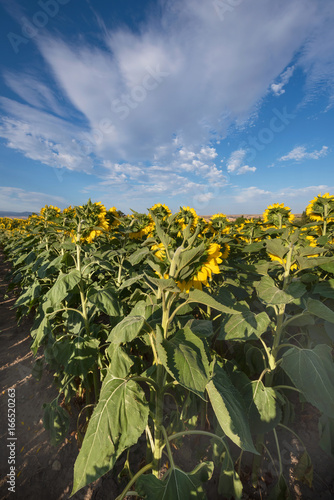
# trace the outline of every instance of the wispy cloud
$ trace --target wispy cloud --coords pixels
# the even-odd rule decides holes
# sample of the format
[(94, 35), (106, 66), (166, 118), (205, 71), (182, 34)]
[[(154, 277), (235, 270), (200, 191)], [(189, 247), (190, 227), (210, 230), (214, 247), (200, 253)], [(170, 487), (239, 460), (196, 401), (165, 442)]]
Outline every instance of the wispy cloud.
[(299, 162), (303, 160), (312, 159), (316, 160), (327, 155), (328, 151), (328, 147), (324, 146), (319, 150), (307, 151), (305, 146), (297, 146), (286, 155), (282, 156), (278, 161), (290, 161), (290, 160)]
[(280, 82), (271, 84), (271, 89), (276, 96), (279, 96), (285, 93), (285, 91), (284, 87), (289, 81), (294, 72), (295, 66), (289, 66), (280, 76)]
[(55, 196), (39, 192), (28, 191), (21, 188), (0, 186), (0, 206), (1, 210), (20, 212), (27, 211), (32, 211), (39, 212), (42, 206), (48, 204), (61, 205), (61, 207), (65, 207), (67, 203), (63, 197)]
[(247, 153), (247, 151), (243, 149), (239, 149), (239, 150), (234, 151), (230, 156), (227, 162), (227, 171), (230, 173), (238, 175), (244, 174), (250, 172), (254, 172), (256, 171), (256, 167), (251, 167), (247, 165), (242, 165), (245, 157)]
[[(331, 27), (324, 16), (333, 15), (334, 8), (314, 0), (281, 0), (279, 5), (263, 0), (254, 0), (250, 10), (247, 2), (241, 2), (224, 22), (201, 0), (172, 0), (162, 3), (161, 14), (151, 16), (135, 33), (122, 27), (112, 29), (99, 21), (101, 43), (94, 47), (83, 38), (67, 40), (42, 33), (35, 41), (47, 67), (45, 79), (38, 80), (32, 70), (20, 74), (12, 71), (4, 74), (6, 85), (19, 96), (17, 101), (1, 98), (3, 112), (0, 134), (7, 142), (7, 146), (45, 165), (90, 173), (96, 170), (104, 186), (112, 187), (124, 182), (129, 194), (156, 191), (177, 193), (193, 189), (203, 190), (203, 196), (210, 197), (204, 186), (224, 186), (226, 179), (212, 147), (213, 141), (225, 138), (232, 123), (247, 121), (270, 88), (278, 94), (283, 92), (295, 66), (288, 67), (298, 51), (310, 40), (295, 65), (307, 69), (313, 82), (325, 77), (334, 83), (334, 71), (329, 63), (329, 56), (320, 55), (321, 41), (326, 41), (326, 54), (333, 53), (334, 42)], [(227, 163), (228, 173), (239, 175), (255, 171), (256, 167), (243, 164), (244, 156), (243, 149), (232, 154)]]

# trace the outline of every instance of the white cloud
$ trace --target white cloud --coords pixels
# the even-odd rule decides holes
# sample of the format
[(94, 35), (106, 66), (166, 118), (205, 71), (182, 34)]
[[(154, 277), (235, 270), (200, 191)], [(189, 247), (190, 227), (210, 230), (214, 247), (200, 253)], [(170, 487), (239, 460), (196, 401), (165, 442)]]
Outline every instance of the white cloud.
[[(141, 193), (155, 189), (161, 192), (200, 189), (205, 185), (223, 186), (226, 182), (222, 169), (214, 163), (217, 155), (210, 139), (220, 140), (225, 137), (231, 124), (247, 121), (271, 85), (276, 93), (282, 93), (294, 67), (291, 61), (308, 40), (301, 57), (295, 64), (308, 71), (313, 83), (323, 76), (334, 82), (330, 56), (334, 45), (330, 23), (324, 20), (334, 9), (317, 0), (282, 0), (278, 3), (261, 0), (253, 0), (251, 10), (247, 2), (240, 2), (222, 22), (212, 3), (199, 0), (171, 0), (161, 3), (161, 17), (152, 15), (134, 34), (127, 28), (110, 29), (104, 26), (101, 32), (105, 45), (92, 46), (82, 37), (68, 41), (50, 35), (37, 37), (35, 41), (55, 81), (38, 80), (31, 70), (24, 75), (10, 71), (4, 74), (6, 83), (26, 104), (7, 99), (1, 101), (4, 112), (0, 135), (8, 141), (7, 145), (28, 157), (47, 165), (91, 173), (94, 167), (105, 166), (98, 174), (110, 186), (124, 182), (129, 193), (139, 192), (134, 180), (140, 182)], [(231, 156), (227, 166), (229, 172), (239, 175), (255, 171), (256, 167), (243, 164), (244, 156)], [(326, 41), (326, 56), (320, 53), (321, 41)], [(281, 75), (279, 83), (271, 84)]]
[(268, 205), (276, 203), (283, 203), (291, 208), (293, 213), (301, 213), (305, 208), (311, 199), (318, 195), (319, 193), (332, 192), (334, 187), (326, 185), (311, 185), (313, 186), (297, 187), (292, 186), (276, 190), (268, 190), (254, 186), (243, 188), (235, 187), (232, 191), (230, 198), (230, 213), (250, 213), (249, 207), (252, 206), (252, 213), (262, 213)]
[(66, 202), (63, 197), (55, 196), (39, 192), (28, 191), (20, 188), (0, 186), (0, 209), (6, 211), (13, 211), (17, 212), (32, 211), (39, 212), (42, 206), (46, 204), (61, 205), (61, 209), (66, 206)]
[(275, 84), (271, 84), (271, 89), (276, 96), (279, 96), (286, 92), (284, 88), (283, 88), (289, 81), (294, 71), (295, 67), (296, 66), (291, 66), (287, 68), (285, 72), (283, 72), (280, 76), (280, 82)]
[(279, 160), (280, 161), (288, 161), (290, 160), (299, 161), (307, 159), (314, 159), (316, 160), (327, 155), (328, 151), (328, 147), (327, 146), (323, 146), (320, 150), (316, 150), (309, 152), (308, 153), (305, 146), (297, 146), (291, 151), (286, 155), (282, 156)]
[(243, 149), (239, 149), (239, 150), (234, 151), (230, 156), (227, 162), (227, 169), (229, 173), (234, 173), (238, 175), (241, 175), (250, 172), (254, 172), (256, 171), (256, 167), (251, 167), (247, 165), (242, 165), (244, 159), (246, 155), (247, 151)]

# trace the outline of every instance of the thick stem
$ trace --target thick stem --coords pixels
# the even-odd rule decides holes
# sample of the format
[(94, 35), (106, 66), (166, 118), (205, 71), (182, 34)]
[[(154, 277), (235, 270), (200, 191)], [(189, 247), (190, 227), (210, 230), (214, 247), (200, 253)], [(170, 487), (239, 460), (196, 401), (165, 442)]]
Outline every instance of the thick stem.
[[(159, 475), (160, 465), (162, 455), (162, 451), (164, 446), (164, 442), (162, 434), (161, 427), (163, 423), (163, 392), (157, 389), (155, 396), (155, 407), (154, 430), (154, 441), (153, 464), (153, 468), (152, 472), (158, 479)], [(160, 363), (157, 368), (157, 379), (156, 381), (159, 388), (163, 387), (164, 373), (164, 368)]]

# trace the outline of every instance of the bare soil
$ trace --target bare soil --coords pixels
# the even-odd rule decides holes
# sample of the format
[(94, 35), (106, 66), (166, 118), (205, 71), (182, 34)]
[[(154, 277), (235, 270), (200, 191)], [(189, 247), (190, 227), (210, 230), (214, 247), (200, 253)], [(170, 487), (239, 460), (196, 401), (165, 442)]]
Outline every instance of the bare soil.
[[(53, 383), (53, 374), (47, 371), (38, 383), (32, 376), (31, 372), (35, 360), (30, 349), (31, 339), (29, 334), (33, 318), (26, 318), (17, 326), (13, 305), (16, 299), (15, 292), (6, 293), (7, 287), (5, 276), (10, 268), (0, 252), (0, 371), (1, 383), (0, 406), (0, 500), (66, 500), (70, 497), (73, 481), (73, 469), (78, 450), (76, 435), (76, 419), (81, 408), (79, 403), (72, 405), (72, 409), (70, 430), (64, 443), (56, 448), (51, 446), (48, 435), (43, 426), (43, 403), (52, 401), (59, 393)], [(293, 472), (303, 449), (290, 433), (280, 431), (279, 439), (282, 445), (283, 465), (290, 484), (292, 499), (304, 499), (331, 500), (334, 496), (334, 461), (318, 447), (318, 423), (319, 413), (308, 403), (297, 414), (294, 429), (301, 436), (311, 456), (315, 470), (313, 487), (301, 484), (293, 478)], [(73, 496), (73, 500), (114, 500), (127, 482), (123, 479), (120, 485), (117, 476), (121, 470), (126, 456), (122, 456), (114, 470), (104, 476), (93, 484), (81, 490)], [(245, 454), (242, 470), (242, 479), (245, 484), (243, 500), (267, 498), (269, 489), (276, 481), (276, 470), (264, 457), (260, 483), (256, 490), (250, 486), (250, 471), (251, 457)], [(208, 448), (209, 444), (205, 438), (184, 439), (184, 445), (175, 451), (175, 462), (189, 472), (202, 458), (210, 459)], [(9, 455), (8, 440), (7, 410), (8, 406), (8, 389), (15, 389), (16, 408), (15, 455), (16, 476), (15, 493), (8, 491)], [(131, 453), (131, 465), (134, 471), (138, 469), (145, 452), (142, 438)], [(225, 500), (217, 492), (218, 477), (215, 473), (207, 487), (208, 500)], [(275, 458), (275, 448), (272, 441), (267, 443), (270, 450)]]

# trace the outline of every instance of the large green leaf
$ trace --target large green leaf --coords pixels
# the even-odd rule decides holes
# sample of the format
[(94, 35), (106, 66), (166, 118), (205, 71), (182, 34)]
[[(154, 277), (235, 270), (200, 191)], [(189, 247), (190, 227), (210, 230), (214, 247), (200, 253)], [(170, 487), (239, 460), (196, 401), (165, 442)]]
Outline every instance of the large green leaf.
[(259, 298), (265, 303), (275, 305), (286, 304), (293, 301), (294, 299), (299, 298), (305, 293), (306, 287), (300, 282), (292, 282), (285, 291), (284, 291), (277, 287), (273, 279), (269, 276), (263, 276), (260, 281), (253, 285), (256, 287)]
[(62, 407), (58, 405), (56, 399), (49, 404), (47, 403), (43, 404), (44, 412), (43, 421), (45, 429), (50, 432), (51, 442), (52, 445), (55, 446), (59, 445), (63, 440), (69, 428), (69, 415)]
[(110, 316), (120, 316), (120, 309), (118, 299), (116, 295), (115, 290), (111, 287), (107, 287), (99, 290), (94, 289), (93, 291), (89, 293), (88, 297), (89, 301), (93, 304), (100, 310), (106, 314)]
[(116, 345), (111, 343), (107, 349), (106, 353), (107, 352), (110, 358), (110, 365), (109, 369), (112, 374), (116, 377), (124, 378), (128, 376), (131, 367), (134, 363), (132, 359), (128, 355), (125, 351), (120, 345)]
[[(172, 377), (185, 387), (201, 397), (205, 399), (204, 393), (206, 386), (210, 379), (209, 364), (203, 341), (188, 328), (186, 328), (178, 331), (171, 340), (162, 340), (162, 346), (166, 354), (161, 360)], [(160, 357), (161, 348), (158, 352)]]
[(200, 500), (206, 500), (206, 495), (202, 483), (210, 479), (213, 472), (213, 462), (201, 462), (192, 472), (187, 473), (176, 467), (171, 470), (165, 479), (160, 480), (151, 474), (140, 476), (136, 483), (136, 490), (147, 500), (187, 500), (193, 498)]
[(276, 239), (271, 239), (266, 241), (266, 248), (268, 252), (277, 256), (283, 259), (286, 254), (288, 253), (289, 249), (289, 247), (284, 245), (281, 239), (279, 238), (274, 238)]
[(307, 400), (325, 414), (331, 417), (334, 415), (334, 365), (331, 353), (331, 348), (326, 345), (318, 345), (313, 349), (300, 349), (294, 346), (284, 353), (281, 366), (293, 382), (297, 389), (301, 390)]
[(58, 363), (64, 366), (64, 369), (67, 373), (75, 376), (86, 377), (89, 371), (97, 360), (99, 349), (99, 339), (86, 335), (83, 337), (79, 336), (72, 339), (66, 337), (56, 342), (53, 347), (53, 354)]
[(253, 400), (248, 408), (248, 413), (252, 432), (259, 434), (262, 434), (271, 431), (281, 421), (282, 413), (276, 399), (276, 393), (273, 388), (264, 386), (263, 381), (252, 381), (251, 384)]
[(49, 320), (47, 316), (43, 316), (45, 317), (42, 317), (37, 320), (38, 324), (37, 329), (36, 327), (31, 331), (31, 335), (34, 341), (33, 342), (31, 346), (31, 349), (36, 356), (37, 352), (37, 351), (41, 344), (44, 338), (52, 332), (51, 326)]
[(130, 342), (136, 338), (139, 335), (143, 328), (145, 323), (145, 319), (141, 316), (127, 316), (119, 323), (112, 329), (108, 337), (108, 341), (118, 345), (124, 343)]
[(143, 391), (137, 383), (114, 377), (109, 370), (103, 382), (99, 401), (90, 420), (81, 449), (74, 466), (74, 480), (72, 494), (100, 477), (111, 469), (122, 452), (137, 442), (140, 436), (144, 431), (148, 421), (149, 408)]
[(321, 318), (331, 323), (334, 323), (334, 312), (325, 305), (325, 304), (318, 300), (314, 299), (308, 299), (307, 304), (307, 309), (308, 311), (316, 316)]
[(234, 315), (228, 318), (222, 323), (220, 332), (219, 339), (230, 340), (249, 340), (250, 338), (255, 339), (266, 332), (270, 323), (270, 319), (266, 312), (263, 312), (256, 314), (249, 310), (244, 311), (246, 312), (236, 315)]
[(187, 301), (189, 303), (193, 302), (201, 304), (206, 305), (218, 311), (223, 312), (229, 314), (237, 314), (240, 312), (219, 302), (212, 297), (206, 293), (200, 290), (195, 289), (195, 290), (189, 292), (189, 297)]
[(313, 289), (313, 293), (317, 293), (323, 297), (330, 298), (334, 298), (334, 279), (330, 279), (323, 282), (318, 283)]
[(53, 307), (54, 307), (61, 303), (67, 296), (75, 287), (81, 280), (81, 276), (80, 271), (74, 270), (69, 273), (60, 275), (55, 283), (45, 296), (47, 303)]
[(221, 427), (228, 437), (243, 450), (258, 454), (253, 444), (248, 420), (246, 416), (247, 412), (242, 396), (232, 383), (229, 377), (225, 372), (223, 368), (216, 364), (214, 368), (214, 376), (207, 386), (207, 390), (214, 412)]

